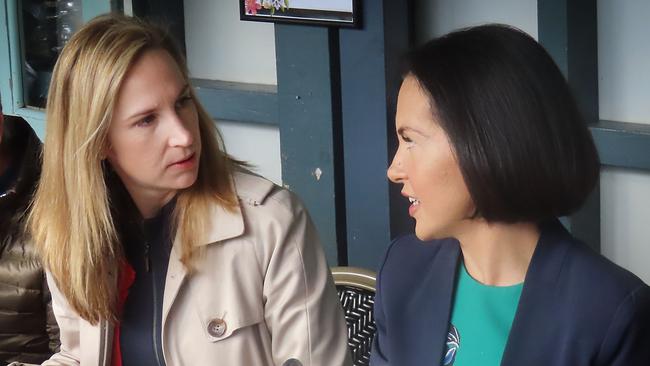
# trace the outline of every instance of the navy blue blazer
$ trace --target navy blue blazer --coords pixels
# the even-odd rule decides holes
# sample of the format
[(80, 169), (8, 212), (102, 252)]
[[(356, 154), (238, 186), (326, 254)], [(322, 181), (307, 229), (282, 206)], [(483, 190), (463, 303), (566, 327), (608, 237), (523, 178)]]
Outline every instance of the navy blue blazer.
[[(525, 278), (523, 289), (501, 363), (502, 366), (581, 366), (585, 365), (630, 366), (650, 366), (650, 288), (637, 277), (606, 259), (572, 237), (557, 220), (544, 225)], [(371, 353), (370, 366), (436, 366), (441, 365), (447, 336), (460, 251), (458, 241), (451, 239), (422, 242), (412, 235), (395, 240), (389, 248), (378, 277), (374, 312), (377, 329)]]

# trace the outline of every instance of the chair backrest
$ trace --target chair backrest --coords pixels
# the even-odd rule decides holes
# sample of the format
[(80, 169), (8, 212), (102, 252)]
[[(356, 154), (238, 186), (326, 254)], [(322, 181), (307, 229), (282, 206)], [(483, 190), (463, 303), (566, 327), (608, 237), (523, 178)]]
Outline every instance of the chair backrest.
[(376, 274), (370, 270), (354, 267), (332, 267), (332, 273), (342, 307), (344, 311), (348, 329), (348, 344), (350, 348), (355, 366), (365, 366), (369, 365), (369, 359), (370, 351), (375, 331), (375, 326), (373, 313), (374, 305)]

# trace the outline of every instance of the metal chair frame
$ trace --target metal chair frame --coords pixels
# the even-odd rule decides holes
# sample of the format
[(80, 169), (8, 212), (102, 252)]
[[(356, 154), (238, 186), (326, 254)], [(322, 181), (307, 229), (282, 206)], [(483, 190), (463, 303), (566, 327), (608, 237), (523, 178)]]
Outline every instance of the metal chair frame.
[(331, 270), (341, 303), (346, 313), (346, 320), (348, 328), (348, 341), (355, 366), (367, 366), (369, 362), (370, 344), (375, 331), (374, 320), (371, 307), (374, 303), (376, 276), (374, 272), (363, 268), (355, 267), (333, 267)]

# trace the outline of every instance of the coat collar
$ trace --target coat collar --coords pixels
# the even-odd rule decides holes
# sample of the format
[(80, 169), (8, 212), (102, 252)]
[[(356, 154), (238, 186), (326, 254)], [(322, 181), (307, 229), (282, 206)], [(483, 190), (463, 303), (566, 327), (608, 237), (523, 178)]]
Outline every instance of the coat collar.
[(239, 201), (236, 206), (231, 208), (227, 208), (222, 205), (216, 204), (211, 208), (210, 217), (210, 229), (204, 241), (199, 243), (198, 245), (202, 246), (238, 237), (244, 233), (244, 219), (242, 213), (241, 203)]
[(414, 334), (426, 335), (433, 334), (432, 338), (420, 337), (425, 344), (413, 348), (415, 351), (409, 364), (440, 365), (446, 345), (446, 339), (448, 332), (451, 313), (456, 280), (456, 271), (460, 256), (460, 246), (456, 240), (448, 239), (453, 242), (443, 242), (440, 249), (424, 277), (425, 285), (417, 296), (415, 303), (427, 310), (421, 313), (423, 317), (417, 317), (414, 325), (415, 330)]
[(243, 205), (255, 206), (263, 204), (265, 200), (275, 187), (273, 183), (250, 172), (243, 170), (238, 170), (233, 173), (231, 182), (233, 191), (237, 194), (238, 204), (232, 208), (227, 208), (222, 205), (215, 204), (211, 209), (210, 215), (211, 219), (209, 223), (211, 226), (205, 241), (198, 245), (206, 245), (219, 242), (241, 236), (245, 230), (244, 218), (242, 213)]
[(540, 346), (538, 337), (531, 337), (531, 329), (538, 333), (545, 331), (539, 327), (549, 319), (549, 314), (553, 314), (557, 305), (556, 297), (551, 291), (558, 288), (558, 283), (561, 279), (561, 275), (567, 252), (572, 241), (572, 237), (557, 219), (541, 225), (541, 235), (535, 250), (525, 278), (524, 285), (503, 355), (501, 365), (517, 365), (530, 363), (530, 349), (536, 349)]

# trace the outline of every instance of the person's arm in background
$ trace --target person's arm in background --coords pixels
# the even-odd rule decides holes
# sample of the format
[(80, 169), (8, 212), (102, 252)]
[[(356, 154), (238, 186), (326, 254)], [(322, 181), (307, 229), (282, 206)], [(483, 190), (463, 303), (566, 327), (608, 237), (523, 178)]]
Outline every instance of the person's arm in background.
[(60, 332), (52, 306), (52, 299), (51, 295), (45, 274), (43, 276), (43, 297), (44, 305), (46, 313), (46, 331), (48, 335), (49, 339), (49, 349), (52, 354), (59, 352), (60, 348)]
[[(47, 279), (46, 283), (51, 301), (48, 302), (48, 310), (51, 309), (51, 314), (48, 312), (48, 333), (50, 336), (50, 349), (53, 345), (52, 337), (56, 334), (54, 332), (59, 333), (60, 337), (60, 348), (50, 359), (43, 362), (42, 366), (80, 366), (79, 358), (80, 350), (79, 324), (81, 318), (76, 315), (73, 310), (68, 307), (67, 302), (63, 296), (58, 290), (51, 276), (47, 275)], [(35, 366), (37, 365), (19, 362), (13, 362), (7, 366)], [(50, 328), (52, 320), (50, 319), (53, 315), (55, 318), (55, 326)]]
[[(49, 339), (49, 349), (53, 356), (60, 351), (60, 343), (59, 339), (60, 333), (59, 329), (53, 309), (52, 296), (47, 281), (45, 273), (43, 276), (43, 286), (42, 290), (44, 307), (46, 312), (46, 329)], [(72, 365), (76, 365), (79, 363), (72, 363), (61, 360), (56, 361), (56, 360), (51, 359), (44, 362), (43, 364), (57, 366)], [(13, 362), (7, 366), (37, 366), (33, 364), (20, 362), (19, 362)]]

